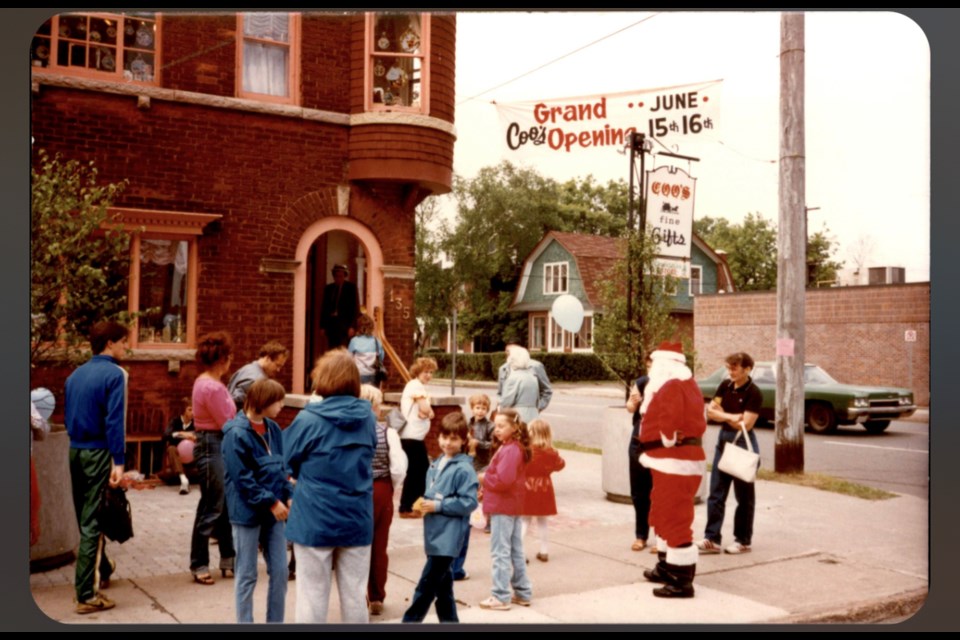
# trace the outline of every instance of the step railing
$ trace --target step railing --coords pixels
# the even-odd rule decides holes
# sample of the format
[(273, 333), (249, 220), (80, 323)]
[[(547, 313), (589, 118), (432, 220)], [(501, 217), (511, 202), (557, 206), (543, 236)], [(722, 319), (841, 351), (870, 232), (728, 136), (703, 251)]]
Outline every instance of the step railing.
[(374, 307), (375, 334), (381, 342), (385, 353), (395, 369), (402, 377), (405, 384), (410, 381), (412, 377), (402, 360), (384, 335), (383, 320), (383, 313), (381, 307)]

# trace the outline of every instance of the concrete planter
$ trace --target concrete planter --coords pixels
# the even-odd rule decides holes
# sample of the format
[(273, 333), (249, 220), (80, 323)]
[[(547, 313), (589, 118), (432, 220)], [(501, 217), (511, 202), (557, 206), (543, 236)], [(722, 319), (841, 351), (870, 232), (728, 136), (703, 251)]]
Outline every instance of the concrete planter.
[(72, 485), (69, 468), (69, 436), (63, 428), (53, 424), (53, 430), (44, 440), (33, 442), (33, 457), (38, 479), (41, 506), (40, 513), (40, 540), (30, 550), (31, 569), (44, 570), (71, 562), (75, 556), (75, 550), (79, 543), (79, 534), (72, 494)]
[(631, 415), (626, 411), (624, 403), (605, 408), (603, 416), (602, 439), (602, 488), (608, 500), (621, 503), (631, 503), (630, 492), (628, 449), (632, 428)]
[[(610, 406), (604, 411), (602, 438), (602, 488), (608, 500), (620, 503), (631, 503), (630, 490), (628, 448), (632, 429), (632, 416), (626, 412), (625, 405)], [(704, 473), (695, 498), (695, 504), (700, 504), (706, 500), (709, 490), (709, 473)]]

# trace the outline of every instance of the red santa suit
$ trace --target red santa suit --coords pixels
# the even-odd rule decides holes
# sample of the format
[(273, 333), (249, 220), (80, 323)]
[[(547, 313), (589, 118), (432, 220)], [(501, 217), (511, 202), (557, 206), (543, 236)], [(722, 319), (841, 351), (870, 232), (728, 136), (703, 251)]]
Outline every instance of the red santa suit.
[[(654, 390), (643, 415), (639, 436), (643, 450), (639, 462), (652, 471), (653, 483), (649, 520), (656, 532), (658, 550), (661, 554), (661, 574), (665, 567), (684, 568), (683, 573), (689, 573), (688, 579), (683, 581), (688, 591), (681, 596), (676, 592), (665, 597), (691, 597), (693, 573), (699, 552), (693, 542), (694, 499), (706, 467), (705, 455), (700, 440), (706, 429), (702, 393), (683, 362), (681, 353), (659, 350), (652, 353), (651, 384), (661, 383)], [(662, 575), (655, 572), (648, 579), (661, 582)]]

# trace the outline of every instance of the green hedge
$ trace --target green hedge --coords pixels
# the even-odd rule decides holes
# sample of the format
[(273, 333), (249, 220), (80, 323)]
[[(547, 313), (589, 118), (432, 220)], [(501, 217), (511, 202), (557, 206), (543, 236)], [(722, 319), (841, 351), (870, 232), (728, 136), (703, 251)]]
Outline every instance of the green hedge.
[[(551, 381), (601, 381), (616, 380), (615, 376), (596, 354), (574, 353), (556, 353), (534, 352), (530, 355), (543, 364)], [(496, 381), (499, 368), (505, 360), (505, 352), (489, 353), (457, 354), (457, 379)], [(451, 353), (429, 352), (421, 355), (436, 358), (439, 368), (436, 377), (450, 378), (451, 373)]]

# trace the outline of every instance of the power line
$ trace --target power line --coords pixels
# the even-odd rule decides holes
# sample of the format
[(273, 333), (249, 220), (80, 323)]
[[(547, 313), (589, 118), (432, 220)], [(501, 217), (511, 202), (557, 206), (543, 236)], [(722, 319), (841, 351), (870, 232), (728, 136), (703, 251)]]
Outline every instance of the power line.
[(571, 51), (513, 78), (478, 93), (457, 103), (458, 106), (475, 99), (485, 94), (507, 85), (529, 75), (534, 73), (603, 41), (611, 37), (636, 26), (659, 15), (659, 13), (655, 13), (640, 20)]

